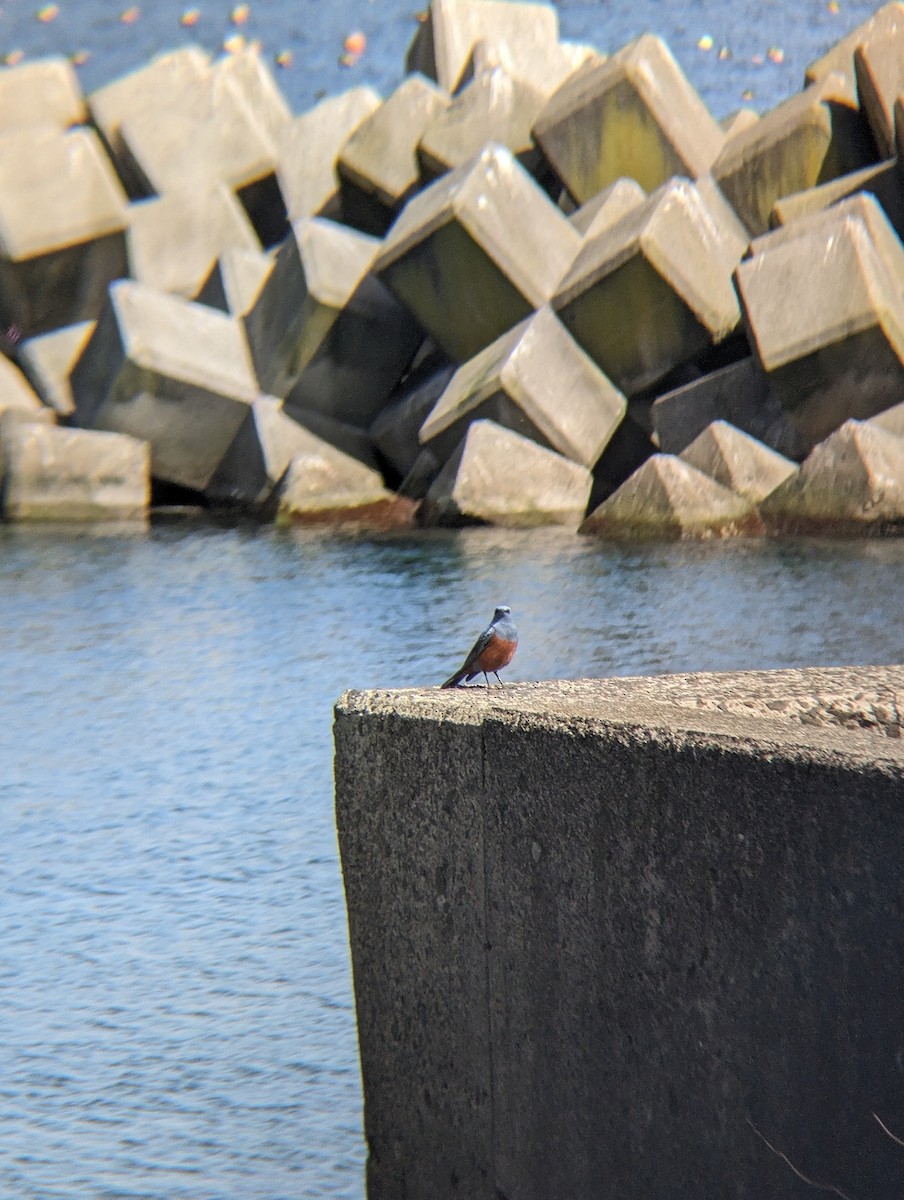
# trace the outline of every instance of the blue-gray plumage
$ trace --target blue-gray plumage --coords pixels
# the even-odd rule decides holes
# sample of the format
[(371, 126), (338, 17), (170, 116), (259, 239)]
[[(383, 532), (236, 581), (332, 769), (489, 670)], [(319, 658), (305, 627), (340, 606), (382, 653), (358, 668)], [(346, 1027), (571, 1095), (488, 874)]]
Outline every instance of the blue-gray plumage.
[(503, 685), (497, 671), (511, 662), (518, 644), (518, 633), (512, 621), (510, 608), (504, 605), (496, 607), (492, 622), (480, 636), (465, 660), (462, 668), (442, 684), (442, 688), (458, 687), (464, 678), (468, 683), (480, 673), (484, 674), (487, 688), (489, 685), (488, 672), (495, 674), (497, 681)]

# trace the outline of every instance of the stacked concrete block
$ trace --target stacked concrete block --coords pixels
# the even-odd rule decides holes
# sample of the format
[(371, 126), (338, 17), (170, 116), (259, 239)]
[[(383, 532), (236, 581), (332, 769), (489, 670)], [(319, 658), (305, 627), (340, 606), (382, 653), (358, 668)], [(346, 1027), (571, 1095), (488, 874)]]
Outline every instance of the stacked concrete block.
[(747, 235), (724, 203), (713, 205), (689, 180), (674, 180), (656, 191), (647, 201), (597, 236), (585, 238), (583, 247), (552, 298), (552, 307), (569, 331), (612, 381), (628, 396), (654, 384), (673, 369), (729, 335), (738, 325), (740, 314), (731, 276), (747, 246)]
[(886, 409), (869, 419), (868, 423), (896, 436), (904, 438), (904, 400), (902, 402)]
[(275, 260), (274, 256), (258, 250), (246, 250), (233, 248), (226, 250), (219, 256), (194, 298), (199, 302), (236, 316), (243, 316), (254, 306), (266, 281), (273, 269)]
[(857, 46), (854, 53), (854, 62), (859, 104), (867, 116), (880, 154), (890, 158), (895, 152), (895, 132), (894, 103), (904, 90), (904, 8), (888, 24), (880, 38), (872, 37)]
[(657, 397), (650, 411), (652, 425), (658, 447), (664, 453), (679, 454), (714, 421), (728, 422), (783, 456), (796, 459), (803, 457), (806, 451), (799, 434), (771, 390), (767, 376), (755, 356), (748, 356)]
[[(423, 450), (419, 437), (420, 429), (448, 385), (456, 370), (441, 354), (434, 354), (405, 378), (370, 427), (370, 436), (378, 452), (394, 473), (401, 479), (409, 475)], [(433, 461), (433, 474), (437, 473), (440, 465), (438, 461)]]
[(189, 297), (196, 294), (210, 273), (220, 255), (231, 249), (260, 252), (260, 243), (244, 209), (231, 190), (222, 183), (209, 188), (180, 189), (156, 198), (134, 202), (130, 205), (127, 253), (130, 278), (159, 289)]
[(547, 302), (580, 247), (580, 236), (506, 148), (490, 145), (477, 158), (442, 177), (410, 201), (389, 233), (373, 269), (453, 361), (464, 362)]
[(89, 428), (125, 433), (151, 443), (153, 476), (159, 480), (204, 492), (259, 393), (241, 324), (227, 315), (131, 281), (121, 281), (110, 287), (109, 301), (71, 376), (77, 423)]
[(657, 539), (706, 538), (758, 533), (761, 527), (751, 501), (726, 488), (681, 459), (671, 455), (657, 454), (650, 458), (582, 523), (579, 532), (614, 539)]
[(874, 163), (878, 154), (866, 121), (856, 107), (855, 95), (838, 75), (831, 74), (764, 115), (754, 126), (730, 139), (712, 166), (712, 176), (752, 234), (763, 234), (768, 228), (773, 206), (784, 196), (801, 191)]
[(744, 107), (729, 115), (720, 122), (720, 126), (727, 142), (735, 136), (752, 128), (760, 119), (759, 115), (755, 110)]
[(267, 63), (261, 56), (259, 48), (251, 42), (234, 52), (225, 54), (213, 65), (212, 72), (215, 87), (228, 87), (240, 94), (257, 121), (275, 144), (291, 122), (293, 114)]
[(441, 463), (449, 459), (473, 421), (485, 419), (512, 430), (588, 468), (594, 465), (627, 411), (625, 398), (581, 349), (546, 305), (459, 368), (420, 429), (420, 441)]
[(641, 206), (647, 198), (646, 193), (635, 180), (622, 178), (609, 185), (571, 214), (569, 219), (573, 227), (586, 239), (603, 233), (617, 223), (621, 218)]
[(41, 400), (20, 368), (2, 355), (0, 355), (0, 414), (13, 410), (26, 413), (34, 413), (42, 408)]
[[(262, 392), (284, 399), (299, 381), (302, 374), (322, 349), (332, 328), (365, 283), (380, 245), (375, 239), (325, 219), (313, 218), (296, 221), (288, 238), (279, 249), (272, 272), (266, 277), (257, 299), (242, 319)], [(381, 353), (384, 347), (355, 347)]]
[[(70, 380), (71, 373), (95, 328), (95, 321), (78, 323), (25, 341), (18, 348), (17, 361), (40, 401), (60, 417), (69, 417), (75, 409)], [(0, 360), (0, 375), (2, 375), (2, 360)]]
[(131, 197), (138, 198), (149, 194), (141, 178), (132, 174), (130, 161), (121, 135), (122, 124), (136, 114), (156, 111), (158, 107), (173, 104), (191, 103), (191, 98), (204, 88), (209, 76), (210, 57), (198, 47), (187, 47), (154, 57), (145, 66), (127, 73), (91, 93), (87, 99), (91, 119), (98, 130)]
[(588, 469), (512, 431), (487, 420), (479, 420), (470, 424), (463, 440), (430, 487), (423, 504), (422, 517), (428, 524), (461, 525), (480, 523), (521, 527), (552, 524), (576, 528), (585, 513), (593, 478)]
[(456, 94), (485, 71), (500, 67), (512, 77), (528, 81), (548, 99), (565, 81), (577, 71), (606, 58), (590, 45), (565, 41), (539, 44), (529, 39), (517, 43), (504, 39), (495, 39), (486, 37), (474, 43), (467, 65), (459, 81)]
[(904, 19), (904, 5), (894, 0), (877, 9), (874, 15), (832, 46), (828, 51), (810, 64), (805, 71), (805, 79), (808, 84), (819, 82), (832, 73), (839, 74), (852, 93), (856, 86), (856, 72), (854, 58), (857, 47), (869, 42), (880, 43), (887, 36), (894, 38)]
[(376, 278), (367, 272), (345, 301), (317, 350), (285, 397), (286, 410), (297, 416), (314, 413), (335, 422), (365, 429), (369, 427), (409, 368), (424, 338), (422, 331), (410, 314)]
[(468, 86), (431, 120), (420, 141), (418, 152), (425, 176), (436, 177), (472, 159), (490, 142), (506, 146), (530, 172), (537, 172), (541, 159), (531, 135), (533, 123), (546, 102), (546, 94), (527, 80), (521, 80), (499, 66), (480, 72)]
[(294, 410), (290, 413), (285, 403), (282, 402), (287, 415), (295, 424), (354, 459), (375, 471), (380, 471), (380, 467), (374, 447), (368, 431), (360, 427), (339, 421), (311, 410)]
[(323, 216), (338, 220), (341, 214), (340, 183), (337, 167), (339, 156), (344, 145), (366, 119), (374, 114), (381, 104), (381, 96), (371, 88), (359, 87), (325, 99), (309, 110), (293, 118), (280, 132), (276, 140), (277, 152), (277, 178), (289, 220), (293, 222), (303, 217)]
[(770, 215), (770, 224), (773, 228), (789, 224), (863, 192), (874, 195), (899, 237), (904, 233), (904, 179), (897, 159), (891, 159), (841, 176), (824, 184), (785, 196), (776, 202)]
[(98, 316), (109, 282), (125, 274), (126, 198), (95, 133), (85, 128), (64, 132), (49, 126), (0, 135), (0, 330), (13, 326), (26, 338)]
[(754, 254), (737, 269), (737, 284), (751, 341), (773, 392), (800, 433), (805, 448), (810, 448), (849, 418), (868, 418), (904, 399), (904, 303), (900, 282), (904, 275), (904, 250), (875, 200), (868, 196), (860, 196), (778, 230), (753, 245)]
[(417, 71), (434, 80), (446, 92), (451, 94), (458, 90), (467, 74), (475, 46), (480, 41), (506, 46), (513, 61), (534, 64), (550, 55), (550, 50), (558, 45), (559, 24), (557, 11), (552, 4), (514, 3), (509, 0), (433, 0), (408, 50), (406, 66), (409, 71)]
[(631, 177), (650, 192), (677, 174), (694, 178), (708, 171), (723, 147), (723, 133), (660, 38), (646, 34), (605, 61), (577, 72), (553, 95), (534, 127), (534, 137), (561, 182), (580, 205), (621, 177)]
[(412, 524), (417, 508), (416, 504), (387, 490), (379, 473), (309, 432), (306, 447), (296, 452), (273, 491), (264, 512), (279, 524), (322, 524), (349, 523), (374, 527), (404, 527)]
[(39, 423), (4, 420), (0, 424), (0, 460), (3, 476), (3, 511), (7, 520), (19, 522), (86, 522), (103, 521), (126, 522), (146, 519), (150, 493), (149, 456), (147, 443), (121, 434), (59, 428)]
[(710, 424), (679, 456), (682, 460), (728, 489), (757, 504), (798, 471), (796, 464), (727, 422), (719, 420)]
[(449, 103), (449, 97), (426, 78), (412, 74), (371, 115), (362, 121), (343, 147), (338, 162), (343, 220), (363, 231), (380, 237), (385, 233), (407, 201), (421, 185), (421, 171), (417, 150), (421, 137), (434, 119)]
[(844, 534), (898, 532), (904, 527), (904, 440), (871, 421), (849, 420), (813, 449), (799, 470), (762, 502), (760, 510), (769, 530), (779, 532)]
[(85, 101), (72, 64), (63, 57), (52, 57), (0, 68), (0, 133), (15, 132), (30, 127), (50, 125), (60, 130), (85, 122), (88, 116)]

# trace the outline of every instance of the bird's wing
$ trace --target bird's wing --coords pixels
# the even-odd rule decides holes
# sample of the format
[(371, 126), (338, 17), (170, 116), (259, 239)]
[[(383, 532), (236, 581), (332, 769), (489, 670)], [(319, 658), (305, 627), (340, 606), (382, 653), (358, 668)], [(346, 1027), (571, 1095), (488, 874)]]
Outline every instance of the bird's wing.
[(493, 638), (494, 632), (492, 624), (478, 638), (465, 660), (465, 666), (471, 666), (475, 665), (479, 656)]

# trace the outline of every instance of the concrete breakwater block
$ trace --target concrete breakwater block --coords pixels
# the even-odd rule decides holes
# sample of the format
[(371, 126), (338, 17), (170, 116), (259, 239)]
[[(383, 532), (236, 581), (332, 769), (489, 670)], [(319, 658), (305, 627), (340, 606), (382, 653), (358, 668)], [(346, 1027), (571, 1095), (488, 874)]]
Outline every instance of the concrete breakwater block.
[(84, 97), (73, 66), (67, 58), (54, 56), (0, 68), (0, 133), (15, 132), (28, 127), (50, 125), (62, 130), (87, 121), (87, 109)]
[(899, 532), (904, 528), (904, 440), (871, 421), (849, 420), (815, 447), (796, 473), (764, 500), (759, 509), (769, 530), (773, 532), (847, 534)]
[(634, 179), (620, 178), (598, 193), (569, 216), (570, 223), (584, 237), (588, 239), (603, 233), (613, 226), (624, 216), (641, 206), (647, 198), (645, 191)]
[(746, 248), (748, 236), (724, 202), (685, 179), (675, 179), (660, 188), (642, 204), (597, 236), (588, 236), (550, 302), (558, 317), (609, 378), (628, 396), (654, 384), (676, 366), (688, 362), (707, 347), (724, 339), (739, 324), (740, 312), (731, 276)]
[(459, 368), (421, 427), (419, 440), (442, 462), (448, 459), (463, 438), (470, 423), (485, 418), (514, 431), (588, 468), (594, 465), (626, 412), (625, 398), (567, 332), (546, 305)]
[(334, 323), (370, 270), (380, 245), (377, 240), (323, 218), (298, 220), (276, 254), (273, 270), (265, 279), (257, 298), (244, 317), (244, 324), (261, 391), (284, 399), (323, 343)]
[(828, 51), (808, 65), (805, 72), (805, 79), (808, 84), (820, 81), (831, 73), (839, 74), (852, 93), (856, 86), (856, 72), (854, 58), (857, 47), (872, 41), (880, 44), (887, 34), (893, 38), (904, 19), (904, 4), (894, 0), (877, 9), (875, 14), (833, 45)]
[(693, 440), (679, 455), (682, 460), (728, 489), (757, 504), (797, 472), (797, 464), (772, 450), (767, 446), (727, 422), (720, 420), (712, 423)]
[(778, 453), (789, 458), (802, 458), (807, 451), (798, 432), (771, 391), (767, 376), (755, 356), (748, 356), (657, 397), (649, 411), (658, 447), (663, 453), (678, 454), (714, 421), (728, 422)]
[(460, 445), (444, 466), (428, 491), (420, 514), (425, 523), (440, 525), (488, 524), (524, 527), (553, 524), (576, 528), (584, 515), (593, 478), (588, 469), (512, 431), (487, 420), (477, 420), (470, 425)]
[(760, 533), (762, 529), (750, 500), (726, 488), (680, 458), (664, 454), (655, 454), (639, 467), (630, 478), (590, 514), (580, 526), (579, 532), (619, 540), (706, 538)]
[(904, 10), (887, 23), (880, 38), (871, 37), (857, 45), (854, 52), (854, 62), (859, 104), (866, 114), (880, 154), (889, 158), (896, 153), (894, 105), (896, 100), (904, 88), (904, 68), (901, 61), (904, 56)]
[(421, 170), (416, 147), (431, 122), (449, 105), (449, 96), (421, 75), (410, 75), (370, 116), (362, 121), (344, 145), (338, 160), (343, 220), (367, 233), (382, 237), (406, 202), (421, 186)]
[(779, 199), (875, 163), (878, 156), (876, 146), (866, 121), (856, 106), (855, 92), (839, 76), (831, 74), (764, 115), (755, 125), (729, 140), (711, 167), (713, 178), (752, 234), (763, 234), (769, 227), (770, 213)]
[(147, 443), (124, 434), (59, 428), (41, 423), (10, 421), (5, 417), (0, 422), (0, 463), (3, 475), (3, 510), (6, 520), (55, 522), (128, 521), (145, 520), (150, 496), (149, 449)]
[(19, 367), (4, 356), (0, 354), (0, 414), (10, 410), (22, 412), (36, 412), (42, 408), (42, 402), (27, 377)]
[(546, 94), (527, 80), (517, 78), (499, 65), (479, 73), (447, 107), (434, 116), (425, 130), (418, 147), (418, 156), (426, 177), (436, 177), (472, 159), (490, 142), (506, 146), (529, 172), (535, 173), (540, 165), (541, 157), (531, 137), (532, 124), (546, 102)]
[(281, 130), (276, 140), (277, 154), (277, 179), (289, 221), (294, 222), (302, 217), (321, 216), (339, 219), (341, 214), (340, 183), (337, 166), (343, 146), (365, 120), (376, 112), (382, 102), (379, 93), (368, 87), (359, 87), (325, 99), (307, 111), (292, 118)]
[(408, 49), (405, 64), (408, 71), (417, 71), (432, 79), (448, 94), (456, 92), (465, 80), (476, 44), (482, 41), (505, 47), (513, 63), (524, 63), (526, 76), (538, 77), (537, 65), (553, 55), (559, 36), (558, 14), (553, 4), (519, 3), (509, 0), (433, 0)]
[(71, 375), (76, 422), (85, 427), (126, 433), (150, 442), (154, 478), (203, 492), (238, 432), (259, 392), (240, 322), (227, 315), (131, 281), (120, 281), (110, 287), (109, 302)]
[[(370, 427), (370, 436), (378, 452), (400, 479), (408, 475), (423, 450), (419, 437), (420, 429), (453, 377), (455, 370), (440, 353), (434, 353), (403, 380)], [(437, 460), (434, 475), (438, 472), (439, 464)]]
[(127, 255), (130, 278), (162, 290), (192, 298), (204, 283), (220, 255), (231, 249), (260, 252), (260, 243), (244, 209), (230, 189), (222, 183), (207, 188), (180, 189), (155, 198), (134, 202), (129, 206), (127, 244)]
[(737, 284), (751, 341), (773, 391), (809, 449), (849, 418), (869, 418), (904, 398), (904, 310), (900, 282), (904, 277), (904, 250), (873, 197), (860, 196), (780, 229), (752, 245), (753, 255), (738, 267)]
[[(66, 327), (25, 341), (17, 349), (17, 362), (40, 401), (61, 417), (69, 417), (75, 409), (70, 380), (70, 374), (95, 328), (95, 322), (89, 321)], [(0, 378), (2, 378), (4, 360), (0, 357)], [(5, 379), (0, 387), (6, 393)]]
[(228, 248), (220, 254), (194, 298), (199, 302), (235, 316), (243, 316), (253, 307), (259, 296), (264, 284), (274, 267), (274, 256), (259, 250), (246, 250), (238, 248)]
[(567, 80), (549, 101), (534, 126), (534, 137), (548, 162), (573, 198), (581, 205), (620, 177), (631, 177), (647, 191), (653, 191), (676, 174), (694, 178), (708, 171), (722, 148), (725, 135), (683, 73), (664, 42), (647, 33), (605, 61), (584, 68)]
[(14, 325), (25, 338), (96, 317), (103, 305), (109, 282), (126, 274), (125, 241), (128, 201), (94, 131), (82, 128), (64, 132), (49, 126), (0, 135), (0, 331)]
[(377, 528), (395, 528), (411, 526), (417, 511), (416, 502), (387, 490), (379, 473), (320, 438), (307, 432), (307, 447), (297, 449), (262, 511), (263, 515), (279, 524), (337, 524), (348, 523)]
[(868, 193), (875, 197), (899, 237), (904, 231), (904, 181), (897, 157), (838, 177), (823, 184), (785, 196), (776, 202), (770, 215), (770, 227), (775, 228), (790, 224), (861, 193)]
[(374, 264), (374, 271), (451, 359), (460, 363), (468, 360), (547, 301), (580, 247), (580, 236), (505, 147), (489, 146), (476, 158), (439, 179), (411, 200), (390, 231)]

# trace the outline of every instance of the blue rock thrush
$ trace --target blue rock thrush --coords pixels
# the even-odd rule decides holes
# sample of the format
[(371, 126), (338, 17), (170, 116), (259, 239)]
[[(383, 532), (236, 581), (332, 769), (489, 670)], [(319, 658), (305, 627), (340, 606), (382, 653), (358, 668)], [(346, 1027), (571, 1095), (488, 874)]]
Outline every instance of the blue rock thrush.
[(510, 618), (511, 610), (506, 606), (497, 606), (492, 622), (477, 640), (461, 668), (442, 684), (442, 688), (458, 687), (464, 678), (468, 683), (480, 673), (484, 674), (487, 688), (489, 686), (488, 672), (494, 673), (501, 686), (498, 670), (510, 663), (517, 648), (518, 638), (517, 630)]

